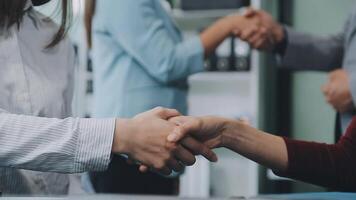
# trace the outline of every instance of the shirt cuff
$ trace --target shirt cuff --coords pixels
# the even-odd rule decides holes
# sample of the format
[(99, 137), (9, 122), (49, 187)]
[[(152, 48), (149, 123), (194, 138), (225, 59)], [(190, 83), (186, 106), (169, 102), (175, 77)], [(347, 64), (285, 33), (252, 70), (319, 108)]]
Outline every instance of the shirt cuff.
[(283, 52), (277, 52), (277, 58), (279, 66), (279, 67), (284, 68), (288, 68), (291, 66), (296, 66), (295, 61), (300, 59), (299, 58), (300, 55), (299, 55), (296, 50), (300, 42), (300, 38), (305, 38), (301, 34), (293, 30), (289, 27), (288, 26), (284, 26), (285, 38), (285, 42), (284, 47), (282, 46), (280, 47), (282, 51)]
[(106, 170), (110, 162), (115, 129), (115, 119), (79, 119), (79, 126), (77, 131), (79, 131), (77, 143), (77, 150), (75, 158), (75, 171), (102, 171)]

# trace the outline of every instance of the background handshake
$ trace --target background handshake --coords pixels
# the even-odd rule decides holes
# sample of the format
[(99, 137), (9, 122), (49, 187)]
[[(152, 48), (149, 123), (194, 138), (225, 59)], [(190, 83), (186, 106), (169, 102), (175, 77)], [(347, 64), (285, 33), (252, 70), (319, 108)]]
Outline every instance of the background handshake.
[(128, 156), (131, 161), (141, 164), (140, 171), (144, 171), (151, 170), (159, 173), (165, 175), (171, 174), (172, 170), (179, 172), (183, 170), (185, 166), (191, 166), (196, 162), (195, 155), (201, 155), (210, 161), (217, 162), (217, 156), (211, 149), (225, 146), (223, 134), (226, 129), (225, 125), (228, 119), (213, 117), (203, 117), (199, 118), (182, 116), (179, 112), (175, 110), (158, 107), (150, 111), (138, 115), (132, 119), (118, 119), (116, 124), (114, 140), (112, 152), (116, 154), (123, 154)]
[(247, 22), (242, 26), (236, 23), (236, 28), (234, 31), (235, 36), (246, 42), (250, 44), (251, 47), (255, 49), (269, 51), (274, 50), (277, 44), (281, 42), (285, 38), (285, 34), (283, 26), (273, 19), (273, 17), (268, 13), (262, 10), (256, 10), (249, 7), (243, 16)]
[[(284, 54), (286, 50), (286, 46), (283, 46), (283, 40), (287, 46), (287, 39), (288, 37), (284, 27), (275, 20), (273, 18), (270, 14), (262, 10), (256, 10), (249, 7), (243, 17), (246, 23), (236, 23), (234, 32), (235, 36), (248, 43), (252, 48), (265, 51), (272, 51), (279, 54)], [(342, 67), (344, 66), (333, 66), (337, 70), (332, 71), (329, 75), (328, 81), (323, 85), (321, 89), (327, 103), (334, 108), (335, 111), (342, 113), (350, 112), (354, 111), (355, 106), (353, 102), (351, 91), (349, 83), (350, 81), (348, 73)]]

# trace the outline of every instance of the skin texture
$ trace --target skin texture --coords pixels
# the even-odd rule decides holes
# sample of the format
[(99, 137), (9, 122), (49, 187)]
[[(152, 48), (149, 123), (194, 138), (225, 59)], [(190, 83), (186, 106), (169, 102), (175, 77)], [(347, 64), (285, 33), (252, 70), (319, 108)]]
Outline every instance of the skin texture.
[(181, 138), (181, 133), (188, 133), (195, 138), (202, 142), (210, 148), (215, 149), (213, 148), (225, 147), (245, 157), (277, 171), (285, 171), (288, 166), (288, 154), (285, 142), (284, 142), (283, 138), (260, 131), (240, 121), (216, 117), (197, 117), (199, 118), (180, 116), (169, 119), (170, 121), (181, 126), (183, 132), (176, 132), (172, 134), (171, 138)]
[(205, 50), (205, 56), (209, 55), (228, 37), (242, 30), (245, 30), (251, 32), (257, 29), (259, 25), (259, 18), (248, 18), (237, 14), (233, 15), (227, 16), (221, 19), (216, 22), (211, 26), (204, 31), (200, 35), (203, 46)]
[(244, 41), (248, 42), (253, 48), (260, 50), (269, 51), (274, 49), (274, 46), (283, 40), (285, 36), (284, 34), (283, 27), (277, 22), (273, 18), (270, 14), (262, 10), (256, 10), (251, 8), (245, 13), (245, 17), (249, 19), (254, 19), (259, 21), (259, 26), (254, 29), (244, 29), (240, 31), (235, 32), (235, 35)]
[(341, 113), (347, 112), (352, 110), (354, 107), (354, 105), (352, 97), (350, 90), (349, 82), (349, 78), (347, 72), (341, 68), (330, 73), (329, 76), (328, 82), (322, 87), (322, 91), (325, 97), (325, 100), (337, 111)]
[(167, 141), (167, 138), (170, 133), (175, 133), (179, 135), (186, 135), (181, 128), (172, 122), (167, 121), (170, 117), (180, 116), (179, 112), (175, 110), (162, 108), (156, 108), (152, 110), (138, 115), (131, 119), (117, 119), (116, 124), (114, 140), (112, 149), (113, 153), (120, 154), (124, 154), (128, 156), (130, 160), (133, 160), (145, 165), (152, 170), (168, 176), (173, 170), (178, 172), (182, 170), (186, 164), (188, 166), (195, 164), (195, 155), (203, 155), (209, 160), (214, 162), (217, 161), (216, 155), (206, 146), (191, 137), (177, 138), (181, 143)]

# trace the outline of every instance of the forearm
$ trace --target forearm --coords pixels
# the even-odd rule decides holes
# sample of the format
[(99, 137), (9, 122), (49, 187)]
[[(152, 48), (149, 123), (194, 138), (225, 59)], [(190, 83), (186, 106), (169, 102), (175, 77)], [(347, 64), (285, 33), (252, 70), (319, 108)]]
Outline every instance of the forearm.
[(326, 187), (343, 191), (356, 191), (356, 174), (353, 169), (356, 169), (356, 120), (354, 120), (347, 133), (337, 145), (332, 145), (310, 142), (297, 141), (279, 137), (259, 131), (253, 128), (235, 121), (229, 122), (223, 137), (223, 145), (233, 151), (245, 157), (274, 170), (276, 174), (286, 177)]
[(200, 36), (205, 52), (205, 56), (207, 56), (211, 54), (223, 41), (233, 33), (233, 29), (234, 29), (232, 22), (232, 17), (235, 17), (233, 16), (228, 16), (219, 20), (202, 32)]
[(284, 171), (288, 165), (288, 155), (286, 145), (282, 138), (274, 135), (268, 134), (253, 128), (247, 125), (241, 124), (240, 122), (232, 121), (229, 126), (233, 128), (227, 128), (232, 131), (227, 131), (224, 135), (224, 143), (226, 147), (235, 152), (242, 155), (251, 160), (275, 170), (280, 170)]
[(114, 120), (110, 119), (106, 120), (84, 119), (75, 118), (59, 119), (54, 119), (4, 113), (0, 113), (0, 140), (3, 141), (0, 150), (0, 165), (3, 167), (9, 167), (39, 171), (66, 173), (77, 173), (87, 171), (98, 171), (105, 170), (110, 161), (112, 143), (114, 132)]
[(356, 174), (354, 170), (356, 166), (355, 159), (355, 148), (352, 139), (344, 137), (337, 145), (331, 145), (318, 143), (298, 141), (287, 139), (285, 139), (288, 148), (289, 166), (287, 170), (283, 172), (275, 172), (279, 175), (322, 186), (341, 191), (356, 191)]

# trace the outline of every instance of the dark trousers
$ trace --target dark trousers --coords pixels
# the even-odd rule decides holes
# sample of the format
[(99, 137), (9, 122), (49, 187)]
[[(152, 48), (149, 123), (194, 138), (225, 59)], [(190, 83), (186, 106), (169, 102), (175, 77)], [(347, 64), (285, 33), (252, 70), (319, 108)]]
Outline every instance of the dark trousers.
[(131, 194), (138, 194), (161, 195), (174, 195), (178, 194), (178, 187), (179, 183), (178, 179), (165, 178), (161, 176), (151, 172), (147, 173), (142, 173), (138, 171), (138, 167), (135, 165), (131, 165), (127, 164), (126, 159), (119, 156), (114, 156), (110, 165), (107, 171), (103, 172), (96, 172), (90, 174), (90, 178), (92, 182), (94, 188), (97, 193), (108, 193)]
[(342, 134), (341, 119), (340, 113), (337, 113), (336, 117), (335, 128), (335, 143), (337, 143), (340, 139), (343, 133)]

